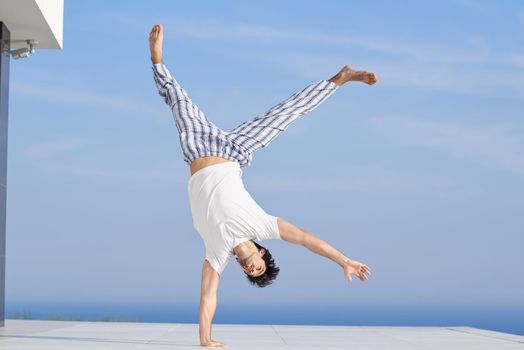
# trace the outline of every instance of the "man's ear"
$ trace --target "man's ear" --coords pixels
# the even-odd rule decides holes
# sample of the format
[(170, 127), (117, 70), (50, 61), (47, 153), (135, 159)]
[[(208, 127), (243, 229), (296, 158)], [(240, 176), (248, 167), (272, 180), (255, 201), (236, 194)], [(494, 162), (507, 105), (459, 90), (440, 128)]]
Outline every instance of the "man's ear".
[(261, 248), (260, 251), (261, 255), (259, 256), (263, 257), (265, 255), (266, 251), (264, 248)]

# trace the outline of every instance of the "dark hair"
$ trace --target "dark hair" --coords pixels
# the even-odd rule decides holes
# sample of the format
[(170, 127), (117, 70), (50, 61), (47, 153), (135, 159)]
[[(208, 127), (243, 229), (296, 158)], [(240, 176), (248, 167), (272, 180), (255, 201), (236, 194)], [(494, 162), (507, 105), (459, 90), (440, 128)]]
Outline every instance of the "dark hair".
[(246, 274), (248, 281), (253, 285), (255, 285), (261, 288), (269, 285), (273, 283), (277, 276), (280, 270), (280, 268), (276, 266), (271, 254), (268, 249), (264, 247), (253, 241), (258, 250), (262, 249), (266, 250), (262, 258), (264, 259), (266, 266), (265, 273), (257, 277), (254, 277)]

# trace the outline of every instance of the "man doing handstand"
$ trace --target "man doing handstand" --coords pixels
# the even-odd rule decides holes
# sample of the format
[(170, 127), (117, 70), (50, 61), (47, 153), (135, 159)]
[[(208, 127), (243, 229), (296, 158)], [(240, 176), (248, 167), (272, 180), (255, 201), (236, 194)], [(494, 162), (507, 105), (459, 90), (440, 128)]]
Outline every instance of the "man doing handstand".
[(184, 161), (191, 167), (188, 189), (193, 225), (203, 239), (205, 247), (205, 258), (202, 269), (199, 328), (200, 345), (218, 347), (226, 345), (211, 338), (211, 325), (216, 308), (217, 292), (220, 276), (233, 255), (251, 284), (264, 288), (274, 281), (280, 271), (269, 251), (254, 241), (277, 239), (300, 245), (337, 263), (342, 269), (345, 277), (351, 282), (353, 274), (363, 281), (368, 280), (371, 270), (367, 265), (351, 259), (323, 240), (279, 217), (268, 214), (257, 204), (244, 187), (241, 168), (251, 165), (254, 152), (265, 147), (293, 122), (316, 107), (345, 83), (353, 81), (362, 82), (372, 85), (377, 81), (375, 74), (365, 71), (358, 71), (346, 66), (329, 80), (321, 80), (306, 87), (272, 108), (264, 114), (227, 131), (221, 129), (208, 120), (203, 113), (191, 100), (163, 63), (162, 56), (163, 30), (162, 25), (154, 25), (150, 33), (149, 39), (154, 80), (161, 96), (171, 109), (179, 135)]

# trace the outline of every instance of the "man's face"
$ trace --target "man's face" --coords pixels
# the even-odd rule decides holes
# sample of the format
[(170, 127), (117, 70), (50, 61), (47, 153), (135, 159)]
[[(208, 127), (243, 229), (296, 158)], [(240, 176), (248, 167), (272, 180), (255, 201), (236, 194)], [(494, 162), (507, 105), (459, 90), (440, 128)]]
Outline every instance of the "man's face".
[[(266, 265), (264, 259), (262, 258), (265, 252), (265, 249), (260, 249), (257, 253), (253, 254), (248, 260), (244, 266), (240, 265), (245, 273), (253, 277), (257, 277), (263, 275), (266, 269)], [(237, 260), (238, 262), (238, 257)]]

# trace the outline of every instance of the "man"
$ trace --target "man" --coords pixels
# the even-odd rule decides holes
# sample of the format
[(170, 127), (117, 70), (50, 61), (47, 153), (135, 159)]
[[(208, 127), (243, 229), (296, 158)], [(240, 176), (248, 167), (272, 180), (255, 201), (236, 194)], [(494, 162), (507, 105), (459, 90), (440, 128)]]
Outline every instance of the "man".
[(374, 73), (354, 70), (347, 66), (329, 80), (321, 80), (305, 88), (271, 109), (265, 114), (228, 131), (224, 131), (209, 121), (195, 104), (191, 101), (186, 92), (172, 76), (162, 60), (163, 29), (161, 25), (153, 25), (149, 38), (152, 64), (155, 82), (160, 95), (171, 108), (179, 134), (184, 160), (190, 167), (191, 177), (187, 186), (194, 226), (204, 240), (206, 255), (202, 269), (199, 336), (201, 346), (221, 347), (226, 344), (211, 339), (211, 326), (216, 307), (217, 292), (220, 276), (233, 254), (251, 284), (264, 287), (272, 283), (279, 271), (269, 251), (253, 240), (278, 239), (303, 246), (315, 253), (328, 258), (340, 265), (346, 278), (351, 282), (353, 274), (363, 281), (367, 281), (371, 271), (367, 265), (348, 258), (328, 243), (281, 218), (266, 213), (253, 199), (243, 186), (241, 168), (250, 165), (255, 151), (266, 146), (294, 121), (316, 107), (344, 83), (357, 81), (373, 85), (377, 80)]

